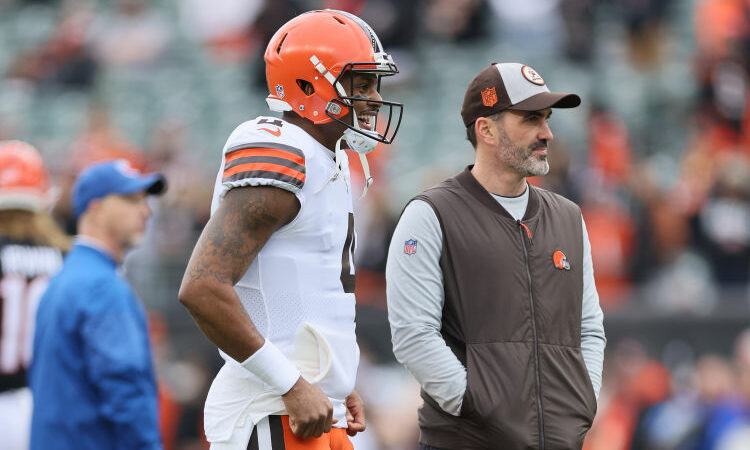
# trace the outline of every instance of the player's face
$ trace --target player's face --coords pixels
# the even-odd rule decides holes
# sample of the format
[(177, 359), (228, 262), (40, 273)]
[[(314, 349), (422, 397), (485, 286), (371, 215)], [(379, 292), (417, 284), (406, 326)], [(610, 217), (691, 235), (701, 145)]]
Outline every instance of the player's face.
[(551, 108), (538, 111), (514, 111), (510, 110), (501, 115), (497, 122), (499, 134), (499, 156), (504, 165), (514, 170), (523, 177), (545, 175), (549, 172), (548, 151), (548, 143), (554, 137), (549, 126), (548, 121), (551, 114)]
[(375, 121), (380, 107), (379, 103), (372, 102), (367, 100), (381, 101), (382, 98), (377, 90), (378, 86), (378, 81), (377, 76), (373, 74), (356, 73), (351, 77), (346, 77), (343, 84), (345, 89), (350, 96), (357, 97), (363, 99), (354, 101), (353, 107), (356, 114), (358, 124), (360, 128), (365, 130), (374, 131), (375, 127)]
[(131, 248), (140, 244), (144, 236), (147, 220), (151, 214), (151, 210), (147, 202), (145, 191), (127, 195), (111, 195), (102, 200), (103, 226), (107, 227), (109, 236), (123, 249)]

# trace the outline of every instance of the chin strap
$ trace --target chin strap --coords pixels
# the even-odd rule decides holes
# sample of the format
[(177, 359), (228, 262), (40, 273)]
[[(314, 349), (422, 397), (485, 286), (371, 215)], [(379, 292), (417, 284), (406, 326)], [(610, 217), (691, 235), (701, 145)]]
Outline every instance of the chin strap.
[(363, 172), (365, 180), (365, 185), (360, 199), (364, 198), (366, 194), (368, 189), (372, 184), (374, 180), (370, 173), (369, 164), (366, 155), (363, 153), (359, 153), (360, 160), (362, 165)]
[[(336, 141), (334, 153), (334, 162), (336, 167), (332, 175), (315, 193), (316, 194), (320, 193), (329, 183), (337, 179), (341, 175), (343, 167), (342, 166), (343, 160), (345, 156), (345, 151), (341, 147), (341, 143), (343, 139), (343, 135), (342, 138), (340, 138)], [(347, 190), (348, 192), (348, 183), (345, 183)]]
[[(343, 169), (342, 165), (345, 157), (345, 150), (341, 148), (341, 143), (344, 138), (343, 137), (336, 141), (334, 156), (334, 160), (336, 168), (331, 177), (315, 192), (316, 194), (320, 192), (331, 182), (337, 179), (342, 173)], [(360, 199), (364, 198), (369, 188), (373, 183), (374, 179), (371, 175), (368, 161), (365, 154), (358, 153), (362, 165), (363, 173), (365, 180), (365, 184)], [(347, 190), (349, 189), (349, 184), (345, 182)]]
[[(350, 129), (346, 129), (342, 137), (337, 140), (335, 147), (335, 158), (336, 170), (332, 176), (316, 193), (316, 194), (326, 187), (328, 183), (338, 178), (342, 170), (342, 163), (345, 151), (341, 149), (341, 142), (344, 138), (351, 149), (358, 153), (362, 166), (365, 179), (365, 185), (360, 199), (366, 195), (368, 189), (372, 184), (374, 180), (370, 173), (369, 164), (365, 155), (374, 149), (377, 145), (377, 141), (371, 137), (364, 134), (360, 134)], [(324, 66), (317, 56), (312, 55), (310, 61), (315, 67), (331, 84), (338, 93), (340, 97), (346, 97), (346, 92), (330, 71)], [(359, 128), (357, 117), (352, 101), (347, 101), (347, 105), (350, 109), (352, 114), (352, 126), (358, 130), (367, 133)], [(348, 191), (348, 182), (346, 185)]]
[[(350, 129), (346, 129), (342, 138), (346, 140), (350, 148), (358, 154), (362, 166), (365, 184), (360, 199), (364, 198), (369, 188), (372, 184), (374, 180), (370, 172), (369, 163), (367, 159), (366, 154), (374, 150), (377, 144), (376, 140), (368, 136), (361, 135)], [(352, 106), (353, 126), (360, 131), (364, 131), (359, 128), (357, 120), (356, 113)]]
[[(343, 138), (338, 139), (335, 148), (335, 157), (336, 171), (333, 177), (330, 181), (334, 180), (340, 175), (342, 175), (343, 169), (342, 165), (345, 158), (346, 158), (346, 154), (345, 150), (341, 148), (341, 145)], [(346, 174), (343, 174), (344, 178), (345, 185), (348, 193), (349, 188), (349, 184), (346, 179)]]

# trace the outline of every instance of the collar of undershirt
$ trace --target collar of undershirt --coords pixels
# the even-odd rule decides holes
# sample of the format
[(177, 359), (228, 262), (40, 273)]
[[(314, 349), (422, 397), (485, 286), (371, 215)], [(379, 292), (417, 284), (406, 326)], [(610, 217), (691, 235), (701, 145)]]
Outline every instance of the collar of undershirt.
[[(457, 182), (481, 203), (486, 207), (494, 212), (511, 220), (516, 221), (498, 202), (476, 179), (471, 172), (473, 165), (468, 165), (465, 170), (456, 176)], [(535, 216), (539, 208), (539, 195), (534, 187), (527, 183), (528, 203), (524, 216), (522, 220), (526, 221)]]

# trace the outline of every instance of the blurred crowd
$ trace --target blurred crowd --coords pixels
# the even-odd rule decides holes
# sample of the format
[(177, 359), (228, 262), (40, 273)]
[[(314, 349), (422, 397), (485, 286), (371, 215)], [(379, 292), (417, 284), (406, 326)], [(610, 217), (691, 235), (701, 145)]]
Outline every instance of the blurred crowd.
[[(224, 140), (235, 125), (266, 112), (263, 50), (277, 27), (302, 11), (324, 7), (353, 11), (371, 24), (398, 65), (401, 73), (383, 85), (384, 97), (405, 103), (405, 118), (395, 144), (370, 154), (375, 185), (358, 204), (357, 292), (358, 332), (363, 350), (358, 389), (368, 404), (369, 432), (358, 438), (357, 449), (414, 449), (416, 441), (417, 384), (393, 359), (385, 311), (384, 267), (390, 235), (405, 201), (432, 182), (459, 171), (472, 155), (458, 117), (463, 90), (473, 74), (492, 61), (523, 61), (545, 73), (554, 89), (581, 93), (585, 108), (570, 119), (552, 117), (551, 173), (532, 182), (567, 196), (581, 205), (592, 245), (596, 281), (607, 326), (612, 325), (599, 410), (586, 449), (750, 449), (750, 334), (739, 332), (750, 323), (750, 0), (422, 0), (410, 2), (395, 0), (0, 0), (0, 140), (23, 139), (38, 147), (49, 164), (59, 196), (53, 214), (69, 233), (76, 233), (69, 200), (71, 182), (83, 166), (102, 159), (127, 158), (135, 168), (164, 171), (171, 187), (156, 203), (147, 246), (126, 259), (126, 272), (148, 307), (162, 395), (162, 422), (167, 449), (203, 448), (201, 414), (208, 383), (219, 363), (215, 352), (176, 301), (177, 288), (192, 247), (209, 214), (210, 198)], [(641, 317), (663, 316), (662, 327), (687, 316), (705, 317), (704, 336), (645, 340), (638, 328)], [(711, 331), (722, 328), (730, 337), (712, 340)], [(711, 319), (729, 314), (738, 319), (729, 323)], [(690, 339), (708, 342), (698, 350)]]

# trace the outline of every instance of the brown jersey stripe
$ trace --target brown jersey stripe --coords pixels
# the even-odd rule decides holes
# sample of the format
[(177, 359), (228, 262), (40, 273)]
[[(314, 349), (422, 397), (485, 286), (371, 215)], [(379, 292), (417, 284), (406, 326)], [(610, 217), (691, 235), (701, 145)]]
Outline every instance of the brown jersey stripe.
[(291, 168), (305, 174), (305, 166), (296, 163), (286, 159), (276, 157), (258, 156), (237, 158), (226, 164), (225, 171), (239, 165), (250, 163), (266, 163), (275, 164)]
[(262, 171), (249, 171), (245, 172), (239, 172), (230, 176), (222, 178), (222, 183), (236, 181), (248, 178), (255, 178), (275, 180), (290, 184), (291, 185), (301, 189), (304, 185), (304, 180), (280, 173), (276, 172)]
[(304, 183), (306, 177), (305, 173), (282, 165), (269, 163), (244, 163), (225, 170), (222, 177), (225, 178), (241, 172), (266, 172), (271, 174), (276, 173), (283, 174), (295, 178)]

